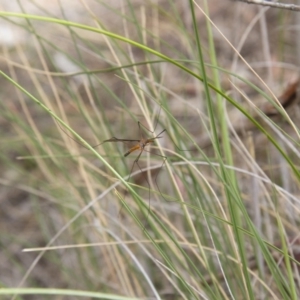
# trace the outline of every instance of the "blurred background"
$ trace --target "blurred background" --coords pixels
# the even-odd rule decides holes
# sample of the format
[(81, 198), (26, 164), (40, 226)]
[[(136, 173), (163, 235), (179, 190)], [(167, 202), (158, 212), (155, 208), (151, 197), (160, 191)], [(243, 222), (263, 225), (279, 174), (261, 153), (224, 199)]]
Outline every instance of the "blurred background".
[[(1, 76), (0, 153), (0, 282), (2, 287), (38, 287), (87, 290), (131, 297), (173, 299), (209, 299), (244, 298), (246, 292), (258, 299), (290, 297), (285, 287), (294, 282), (294, 295), (298, 293), (298, 265), (283, 259), (290, 255), (297, 262), (296, 246), (299, 241), (299, 98), (299, 14), (287, 10), (273, 9), (227, 0), (194, 1), (182, 1), (91, 1), (10, 1), (0, 0), (0, 11), (22, 13), (18, 18), (0, 14), (0, 70), (11, 79)], [(37, 103), (33, 97), (46, 106), (92, 146), (112, 137), (137, 140), (154, 137), (166, 128), (165, 134), (134, 163), (139, 151), (124, 158), (129, 146), (121, 143), (105, 143), (95, 149), (119, 176), (129, 181), (136, 194), (132, 193), (114, 172), (67, 129)], [(24, 248), (46, 247), (70, 245), (70, 249), (22, 252)], [(129, 42), (134, 41), (170, 58), (171, 62)], [(34, 20), (24, 15), (61, 19), (60, 23), (48, 19)], [(29, 295), (19, 299), (41, 299), (39, 295)], [(277, 268), (283, 273), (277, 279), (273, 273)], [(107, 36), (90, 27), (108, 31)], [(261, 241), (268, 243), (268, 251), (262, 247)], [(125, 40), (116, 39), (112, 34), (121, 35)], [(75, 299), (58, 295), (56, 299)], [(81, 24), (77, 28), (66, 22)], [(138, 121), (146, 128), (140, 131)], [(199, 79), (185, 70), (198, 74)], [(195, 36), (197, 28), (200, 44)], [(172, 63), (177, 62), (186, 70)], [(245, 230), (242, 235), (238, 228)]]

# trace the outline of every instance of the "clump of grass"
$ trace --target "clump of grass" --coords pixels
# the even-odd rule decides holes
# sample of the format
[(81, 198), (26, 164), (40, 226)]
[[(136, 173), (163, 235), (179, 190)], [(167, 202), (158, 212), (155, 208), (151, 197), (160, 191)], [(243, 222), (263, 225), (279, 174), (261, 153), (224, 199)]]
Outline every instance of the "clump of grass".
[[(239, 57), (234, 65), (242, 66), (244, 74), (240, 74), (222, 54), (226, 50), (233, 57), (240, 52), (219, 33), (223, 30), (210, 19), (211, 8), (205, 1), (201, 8), (191, 1), (189, 6), (183, 8), (169, 2), (167, 7), (146, 2), (139, 6), (133, 0), (125, 7), (115, 8), (102, 4), (83, 8), (89, 17), (89, 23), (67, 21), (64, 8), (55, 18), (47, 11), (33, 15), (25, 13), (1, 12), (0, 16), (11, 26), (16, 26), (28, 34), (28, 43), (15, 45), (16, 54), (3, 47), (7, 67), (1, 70), (2, 79), (9, 88), (6, 92), (13, 101), (0, 103), (3, 122), (12, 132), (1, 132), (5, 140), (1, 159), (4, 171), (1, 184), (22, 191), (14, 196), (17, 202), (23, 197), (25, 213), (22, 224), (29, 218), (32, 225), (14, 242), (12, 236), (6, 236), (9, 245), (17, 245), (18, 249), (42, 247), (31, 253), (18, 253), (19, 259), (11, 258), (17, 275), (11, 276), (13, 284), (3, 281), (2, 294), (47, 294), (50, 287), (53, 294), (105, 298), (145, 297), (189, 299), (256, 299), (260, 298), (297, 299), (298, 261), (292, 246), (297, 242), (299, 176), (297, 147), (298, 127), (295, 118), (274, 99), (274, 92), (264, 79), (267, 72), (256, 70), (250, 64), (256, 55)], [(112, 137), (139, 139), (138, 120), (155, 135), (166, 128), (164, 137), (156, 140), (155, 155), (145, 151), (139, 161), (139, 166), (131, 173), (135, 158), (133, 154), (124, 158), (127, 149), (116, 143), (106, 143), (98, 147), (92, 147)], [(278, 121), (273, 118), (249, 97), (251, 93), (276, 108)], [(100, 7), (108, 10), (115, 23), (111, 24), (104, 18), (102, 22), (95, 13)], [(283, 70), (277, 70), (276, 79), (286, 76)], [(12, 250), (9, 246), (4, 258), (12, 257)], [(244, 137), (241, 123), (249, 134)], [(13, 219), (17, 220), (16, 211), (12, 210)], [(245, 25), (242, 21), (240, 35)], [(224, 44), (220, 50), (220, 38)], [(233, 122), (238, 117), (242, 122)]]

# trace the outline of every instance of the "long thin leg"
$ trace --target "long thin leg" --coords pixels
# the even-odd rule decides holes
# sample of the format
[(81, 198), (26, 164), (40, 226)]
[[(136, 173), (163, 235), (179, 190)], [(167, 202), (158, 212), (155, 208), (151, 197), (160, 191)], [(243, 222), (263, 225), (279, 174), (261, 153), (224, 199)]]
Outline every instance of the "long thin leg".
[[(128, 179), (127, 180), (128, 183), (130, 183), (131, 176), (135, 165), (138, 161), (143, 151), (142, 149), (139, 154), (135, 160), (134, 161), (131, 168)], [(120, 216), (121, 210), (120, 208), (119, 214)], [(124, 202), (125, 200), (126, 194), (124, 197)], [(137, 164), (139, 168), (140, 170), (140, 166)], [(128, 192), (129, 192), (128, 188), (126, 188)]]
[(168, 200), (164, 197), (162, 192), (161, 191), (157, 182), (157, 179), (159, 174), (167, 159), (167, 157), (147, 150), (144, 150), (144, 151), (156, 156), (161, 157), (163, 160), (162, 164), (159, 169), (155, 176), (154, 181), (157, 188), (160, 194), (164, 199), (164, 200), (168, 202)]
[(143, 172), (139, 164), (138, 165), (138, 161), (135, 161), (135, 163), (136, 163), (138, 167), (141, 172), (141, 174), (144, 178), (148, 185), (148, 208), (146, 218), (146, 222), (144, 223), (144, 227), (143, 231), (144, 230), (147, 224), (150, 210), (150, 184), (147, 178), (147, 176), (145, 176), (145, 172)]
[[(136, 164), (148, 186), (148, 208), (147, 212), (146, 221), (144, 225), (144, 230), (147, 224), (150, 212), (150, 184), (146, 175), (145, 176), (145, 172), (143, 172), (141, 167), (139, 164), (139, 159), (143, 151), (144, 151), (163, 158), (164, 160), (160, 168), (158, 173), (159, 173), (167, 158), (167, 157), (151, 152), (145, 149), (142, 149), (136, 159), (134, 160), (130, 173), (129, 177), (127, 181), (128, 182), (130, 181), (131, 175), (133, 171), (135, 164)], [(162, 194), (158, 185), (157, 180), (157, 175), (159, 174), (156, 174), (155, 179), (155, 184), (162, 197), (166, 200), (164, 196)]]
[[(55, 121), (62, 131), (70, 138), (78, 144), (87, 149), (89, 150), (91, 150), (79, 141), (73, 137), (65, 130), (63, 128), (56, 120)], [(94, 146), (92, 146), (92, 148), (96, 148), (97, 146), (102, 145), (100, 144), (102, 143), (98, 144)]]
[(141, 126), (149, 132), (153, 134), (154, 134), (155, 131), (158, 124), (158, 122), (160, 115), (161, 110), (161, 106), (160, 105), (159, 113), (157, 115), (154, 128), (153, 131), (152, 131), (144, 125), (138, 121), (138, 125), (141, 130)]
[(164, 131), (167, 133), (173, 144), (177, 150), (185, 152), (190, 152), (194, 150), (185, 149), (182, 149), (178, 147), (174, 140), (173, 140), (171, 136), (166, 129)]

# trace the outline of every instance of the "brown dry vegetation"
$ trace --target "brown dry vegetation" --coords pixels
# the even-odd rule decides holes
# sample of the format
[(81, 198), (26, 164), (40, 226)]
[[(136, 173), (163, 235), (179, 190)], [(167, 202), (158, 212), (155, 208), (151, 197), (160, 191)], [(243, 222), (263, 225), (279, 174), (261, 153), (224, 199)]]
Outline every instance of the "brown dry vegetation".
[[(42, 247), (85, 205), (118, 179), (85, 149), (73, 141), (59, 128), (48, 114), (4, 78), (0, 77), (1, 114), (0, 119), (1, 148), (0, 183), (0, 283), (6, 287), (17, 287), (37, 254), (21, 252), (23, 248)], [(151, 127), (136, 100), (128, 83), (119, 71), (97, 73), (93, 76), (80, 75), (63, 77), (56, 75), (75, 71), (63, 52), (81, 63), (85, 70), (102, 70), (117, 65), (116, 58), (102, 35), (91, 32), (70, 29), (52, 23), (33, 21), (31, 25), (23, 21), (21, 27), (16, 24), (20, 19), (11, 22), (2, 17), (1, 26), (14, 31), (14, 39), (10, 43), (3, 38), (1, 44), (0, 69), (67, 121), (75, 131), (94, 145), (112, 136), (135, 138), (139, 135), (136, 120)], [(243, 77), (270, 95), (262, 80), (281, 101), (294, 99), (285, 109), (295, 126), (299, 128), (298, 82), (299, 50), (297, 43), (298, 34), (295, 28), (299, 23), (295, 12), (264, 8), (225, 0), (209, 0), (208, 9), (210, 18), (259, 76), (260, 80), (239, 57), (216, 28), (211, 27), (219, 67)], [(198, 60), (193, 30), (193, 25), (188, 1), (165, 1), (119, 1), (110, 1), (111, 8), (101, 3), (86, 1), (62, 1), (62, 9), (57, 1), (45, 2), (45, 7), (39, 7), (30, 1), (21, 1), (26, 13), (52, 16), (94, 26), (96, 16), (103, 27), (114, 33), (129, 36), (132, 40), (143, 42), (137, 23), (130, 23), (134, 10), (139, 25), (146, 24), (149, 32), (144, 32), (147, 45), (175, 59)], [(134, 275), (135, 265), (129, 262), (133, 259), (127, 254), (118, 262), (113, 255), (116, 248), (109, 246), (50, 251), (44, 254), (23, 284), (28, 287), (51, 287), (88, 290), (150, 298), (153, 292)], [(211, 141), (211, 132), (205, 129), (208, 118), (203, 85), (175, 66), (167, 63), (152, 64), (152, 70), (146, 65), (137, 66), (137, 70), (145, 79), (144, 86), (154, 97), (161, 93), (162, 86), (165, 90), (164, 96), (172, 115), (192, 135), (195, 142), (209, 157), (215, 157)], [(224, 102), (232, 128), (231, 142), (235, 167), (251, 170), (242, 153), (239, 137), (257, 163), (276, 183), (297, 199), (299, 195), (299, 183), (285, 162), (263, 134), (233, 106)], [(133, 234), (144, 240), (143, 230), (138, 230), (124, 208), (119, 212), (120, 202), (115, 193), (111, 193), (65, 231), (54, 244), (62, 245), (110, 241), (98, 238), (100, 230), (116, 233), (124, 227), (133, 228)], [(253, 108), (253, 102), (287, 134), (297, 140), (297, 135), (287, 118), (276, 112), (262, 95), (246, 84), (221, 71), (220, 76), (221, 89), (241, 104), (271, 132), (275, 129)], [(270, 225), (276, 222), (270, 199), (264, 194), (272, 195), (272, 187), (255, 191), (247, 175), (239, 175), (239, 187), (250, 216), (256, 217), (255, 205), (260, 207), (264, 235), (268, 241), (277, 245), (279, 235)], [(179, 294), (165, 277), (157, 274), (152, 260), (144, 255), (137, 245), (127, 245), (145, 267), (156, 288), (164, 299)], [(290, 241), (298, 234), (299, 203), (294, 206), (275, 196)], [(128, 173), (134, 157), (122, 161), (123, 148), (116, 145), (106, 145), (96, 149), (102, 154), (113, 153), (113, 157), (107, 158), (112, 166), (118, 164), (119, 172), (124, 176)], [(131, 54), (134, 62), (158, 59), (137, 48), (116, 40), (117, 46), (111, 41), (123, 65), (127, 65), (126, 56)], [(206, 16), (196, 7), (196, 16), (205, 62), (210, 63)], [(164, 200), (151, 194), (151, 206), (158, 215), (167, 206), (178, 209), (175, 203), (159, 203)], [(200, 169), (218, 188), (218, 195), (226, 211), (227, 205), (222, 197), (222, 189), (207, 167)], [(159, 105), (146, 97), (153, 124), (159, 112)], [(172, 187), (165, 175), (159, 179), (163, 193), (172, 194)], [(145, 177), (137, 176), (132, 181), (146, 188), (140, 192), (147, 200), (148, 194)], [(176, 214), (170, 220), (178, 231), (184, 232), (186, 226)], [(159, 117), (157, 133), (170, 124), (163, 110)], [(4, 11), (20, 11), (17, 1), (13, 7), (3, 0), (0, 7)], [(194, 146), (183, 139), (194, 157), (203, 158)], [(122, 187), (117, 192), (126, 195), (125, 201), (136, 208), (136, 204)], [(162, 140), (163, 147), (176, 150), (170, 138)], [(184, 195), (189, 194), (178, 175), (176, 179)], [(298, 158), (287, 145), (283, 145), (296, 163)], [(253, 245), (249, 244), (248, 260), (253, 260)], [(213, 82), (213, 69), (207, 66), (208, 78)], [(153, 257), (160, 257), (155, 249), (148, 247)], [(77, 159), (58, 156), (72, 153)], [(16, 159), (33, 155), (35, 159)], [(52, 153), (52, 159), (40, 157)], [(147, 166), (147, 160), (142, 160), (141, 167)], [(36, 36), (28, 30), (33, 25)], [(208, 283), (211, 275), (203, 273)], [(196, 255), (190, 252), (190, 257), (196, 261)], [(220, 285), (225, 285), (220, 272), (220, 277)], [(252, 265), (255, 273), (257, 269), (257, 262)], [(156, 157), (153, 163), (161, 163), (160, 159)], [(114, 216), (112, 222), (105, 214)], [(197, 66), (192, 66), (193, 71), (198, 72)], [(120, 17), (124, 13), (130, 20)], [(182, 24), (178, 24), (177, 18), (181, 18)], [(188, 169), (182, 171), (188, 177)], [(129, 236), (124, 232), (124, 240)], [(46, 41), (38, 40), (37, 35)], [(146, 218), (137, 212), (138, 217)], [(87, 176), (84, 169), (89, 169)]]

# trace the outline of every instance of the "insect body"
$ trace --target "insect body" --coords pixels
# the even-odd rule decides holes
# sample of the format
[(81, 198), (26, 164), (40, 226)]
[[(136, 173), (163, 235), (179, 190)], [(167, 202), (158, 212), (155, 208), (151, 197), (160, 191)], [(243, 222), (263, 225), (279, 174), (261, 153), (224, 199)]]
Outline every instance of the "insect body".
[[(124, 155), (124, 157), (126, 157), (132, 153), (136, 151), (139, 151), (139, 153), (135, 159), (130, 171), (129, 177), (128, 178), (128, 182), (130, 181), (131, 175), (135, 165), (139, 168), (144, 179), (147, 183), (149, 187), (148, 214), (149, 216), (150, 204), (150, 185), (148, 180), (141, 168), (139, 164), (139, 159), (141, 155), (144, 151), (151, 152), (144, 149), (151, 144), (155, 142), (156, 139), (162, 138), (162, 134), (167, 131), (164, 128), (159, 134), (152, 138), (145, 138), (141, 137), (140, 139), (122, 139), (115, 137), (102, 141), (101, 143), (94, 146), (92, 147), (95, 148), (105, 143), (114, 142), (132, 143), (134, 143), (134, 147), (133, 145)], [(164, 156), (160, 155), (156, 153), (152, 153), (152, 154), (160, 157), (164, 160), (156, 175), (154, 179), (154, 181), (159, 191), (163, 198), (164, 198), (158, 186), (157, 181), (157, 177), (159, 172), (163, 166), (167, 158)], [(76, 142), (80, 144), (84, 147), (88, 148), (72, 137), (60, 126), (62, 130), (63, 131), (72, 139)], [(141, 133), (141, 126), (143, 126), (139, 121), (138, 124)]]
[(157, 137), (147, 139), (141, 138), (140, 140), (130, 139), (119, 139), (115, 137), (112, 138), (104, 141), (100, 144), (98, 145), (100, 145), (107, 142), (136, 142), (137, 144), (130, 148), (124, 155), (124, 157), (126, 157), (130, 154), (135, 151), (140, 150), (140, 154), (143, 152), (146, 146), (152, 143), (157, 139), (162, 137), (161, 135), (164, 131), (165, 133), (165, 129), (160, 133), (156, 136)]

